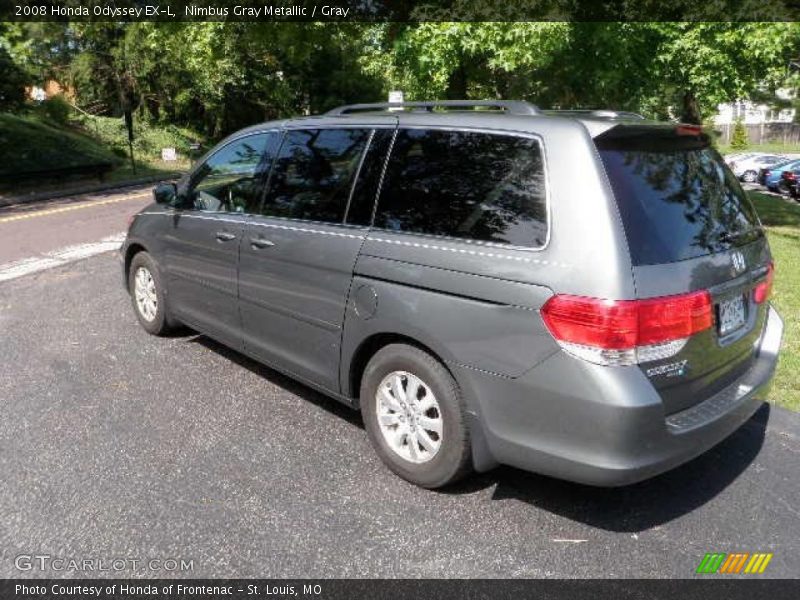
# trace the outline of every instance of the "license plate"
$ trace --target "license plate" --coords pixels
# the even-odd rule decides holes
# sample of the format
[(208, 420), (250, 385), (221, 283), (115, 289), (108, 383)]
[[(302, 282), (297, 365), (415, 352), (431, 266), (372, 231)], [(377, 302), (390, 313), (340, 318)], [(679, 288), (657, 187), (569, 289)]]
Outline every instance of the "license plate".
[(739, 296), (719, 303), (719, 329), (722, 336), (732, 332), (744, 325), (745, 321), (745, 304), (743, 296)]

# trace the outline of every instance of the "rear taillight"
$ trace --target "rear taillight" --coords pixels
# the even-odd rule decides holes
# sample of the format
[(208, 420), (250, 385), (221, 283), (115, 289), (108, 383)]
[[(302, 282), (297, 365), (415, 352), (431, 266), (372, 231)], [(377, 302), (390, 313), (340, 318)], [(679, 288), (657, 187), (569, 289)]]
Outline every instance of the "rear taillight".
[(769, 263), (765, 280), (756, 285), (754, 289), (754, 299), (756, 303), (760, 304), (766, 301), (770, 297), (772, 289), (774, 277), (774, 263)]
[(788, 180), (794, 180), (796, 177), (794, 172), (788, 171), (784, 171), (782, 174), (782, 178)]
[(564, 295), (557, 295), (550, 298), (541, 309), (544, 322), (558, 343), (569, 353), (594, 363), (608, 365), (629, 365), (666, 358), (680, 351), (692, 335), (710, 328), (713, 321), (711, 296), (706, 290), (687, 294), (639, 300), (610, 300)]
[(771, 172), (770, 170), (766, 169), (762, 173), (764, 177), (766, 177), (770, 176)]
[(698, 125), (692, 125), (682, 124), (677, 126), (675, 130), (677, 135), (682, 135), (686, 136), (690, 135), (699, 136), (702, 132), (702, 127)]

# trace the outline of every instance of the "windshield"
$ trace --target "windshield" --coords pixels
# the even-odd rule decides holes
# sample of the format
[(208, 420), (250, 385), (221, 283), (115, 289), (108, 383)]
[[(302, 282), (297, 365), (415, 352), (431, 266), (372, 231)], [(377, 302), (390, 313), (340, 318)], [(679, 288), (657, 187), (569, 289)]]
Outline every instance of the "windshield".
[(673, 262), (726, 250), (735, 245), (743, 245), (763, 235), (754, 208), (734, 176), (714, 149), (708, 145), (704, 135), (684, 139), (672, 134), (665, 136), (662, 129), (647, 135), (602, 136), (596, 141), (618, 204), (634, 264), (641, 265)]

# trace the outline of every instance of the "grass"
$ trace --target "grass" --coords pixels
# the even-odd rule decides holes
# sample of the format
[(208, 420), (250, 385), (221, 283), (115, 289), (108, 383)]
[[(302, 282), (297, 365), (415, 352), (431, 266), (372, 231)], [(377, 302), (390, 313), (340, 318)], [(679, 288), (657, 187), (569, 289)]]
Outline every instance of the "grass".
[[(187, 170), (191, 165), (190, 144), (196, 141), (203, 142), (202, 138), (191, 130), (175, 126), (159, 126), (134, 120), (134, 150), (136, 161), (135, 173), (130, 163), (127, 133), (123, 119), (117, 118), (76, 115), (66, 124), (58, 124), (48, 119), (44, 112), (31, 109), (20, 115), (0, 113), (0, 194), (4, 190), (17, 196), (36, 191), (62, 190), (98, 182), (84, 177), (58, 178), (49, 181), (35, 178), (2, 181), (4, 175), (105, 163), (111, 163), (115, 168), (103, 178), (105, 182), (118, 183), (149, 177), (169, 176)], [(178, 160), (167, 162), (161, 160), (161, 148), (172, 147), (177, 150)]]
[(0, 176), (50, 169), (81, 166), (106, 162), (119, 165), (120, 160), (112, 151), (101, 143), (86, 136), (57, 127), (32, 117), (11, 115), (2, 113), (0, 117)]
[(777, 374), (773, 385), (772, 402), (792, 410), (800, 411), (800, 267), (800, 204), (792, 200), (756, 192), (749, 192), (763, 223), (767, 227), (769, 241), (774, 259), (776, 271), (772, 302), (783, 318), (785, 327), (783, 344)]

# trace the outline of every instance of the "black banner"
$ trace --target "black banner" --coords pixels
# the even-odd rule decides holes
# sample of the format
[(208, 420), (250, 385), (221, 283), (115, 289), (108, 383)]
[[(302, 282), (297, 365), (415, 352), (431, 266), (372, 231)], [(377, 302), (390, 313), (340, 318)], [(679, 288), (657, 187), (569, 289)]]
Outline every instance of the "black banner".
[(348, 22), (501, 21), (740, 21), (744, 22), (795, 21), (800, 15), (800, 0), (715, 0), (709, 3), (692, 0), (603, 0), (408, 0), (333, 0), (329, 1), (287, 0), (64, 0), (0, 0), (0, 21), (211, 21), (294, 22), (317, 21)]
[(598, 600), (607, 598), (615, 600), (754, 600), (765, 598), (772, 600), (797, 599), (800, 595), (800, 583), (796, 580), (776, 580), (746, 579), (739, 575), (726, 579), (662, 580), (344, 580), (273, 580), (261, 579), (221, 580), (126, 580), (119, 579), (75, 580), (0, 580), (0, 598), (20, 600), (113, 600), (175, 599), (188, 600), (253, 600), (257, 598), (272, 600), (300, 599), (305, 600), (348, 600), (366, 598), (373, 600), (412, 600), (434, 598), (438, 600), (506, 599), (579, 600)]

